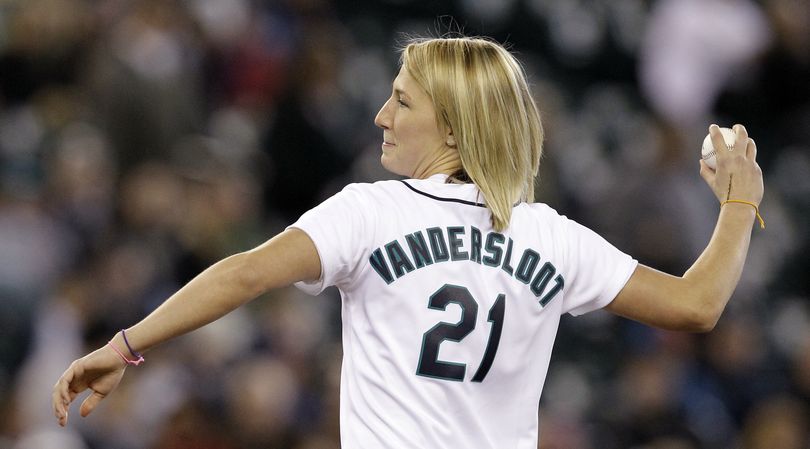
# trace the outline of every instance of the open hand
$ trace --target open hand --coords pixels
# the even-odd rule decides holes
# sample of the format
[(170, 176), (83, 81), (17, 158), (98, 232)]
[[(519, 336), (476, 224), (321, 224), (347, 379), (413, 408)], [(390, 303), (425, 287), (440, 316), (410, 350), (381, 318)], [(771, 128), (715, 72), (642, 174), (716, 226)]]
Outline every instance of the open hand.
[(82, 417), (88, 416), (102, 400), (117, 387), (124, 373), (126, 365), (120, 357), (109, 346), (105, 346), (73, 362), (62, 375), (53, 387), (52, 402), (54, 413), (60, 426), (67, 425), (69, 405), (77, 396), (87, 389), (92, 390), (92, 394), (83, 401), (80, 408), (80, 413)]

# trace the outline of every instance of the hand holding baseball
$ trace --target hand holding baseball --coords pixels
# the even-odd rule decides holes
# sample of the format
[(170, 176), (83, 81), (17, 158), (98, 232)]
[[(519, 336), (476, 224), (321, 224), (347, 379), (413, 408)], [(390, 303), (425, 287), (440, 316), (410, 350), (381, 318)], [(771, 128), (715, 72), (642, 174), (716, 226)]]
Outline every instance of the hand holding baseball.
[(725, 127), (721, 127), (720, 130), (723, 136), (725, 143), (725, 147), (720, 150), (716, 150), (711, 139), (711, 134), (707, 134), (702, 144), (701, 151), (701, 156), (708, 166), (714, 170), (716, 170), (716, 155), (717, 151), (728, 150), (732, 149), (736, 138), (736, 134), (734, 130)]
[(762, 172), (756, 161), (757, 149), (753, 139), (749, 138), (747, 131), (743, 125), (737, 124), (732, 128), (735, 138), (732, 145), (728, 146), (720, 127), (714, 124), (709, 127), (709, 137), (715, 150), (716, 168), (711, 167), (707, 161), (702, 159), (700, 174), (711, 188), (720, 202), (728, 200), (739, 200), (753, 203), (757, 205), (761, 202), (764, 190)]

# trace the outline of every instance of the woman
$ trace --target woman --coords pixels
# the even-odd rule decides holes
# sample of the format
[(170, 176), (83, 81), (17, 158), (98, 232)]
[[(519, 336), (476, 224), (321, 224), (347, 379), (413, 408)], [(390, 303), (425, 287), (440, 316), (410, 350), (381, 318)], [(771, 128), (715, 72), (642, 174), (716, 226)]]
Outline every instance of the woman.
[(749, 244), (751, 227), (763, 194), (762, 176), (755, 160), (756, 148), (743, 126), (735, 126), (737, 138), (732, 151), (728, 151), (715, 124), (709, 130), (718, 153), (716, 172), (701, 162), (701, 175), (723, 202), (714, 235), (703, 253), (683, 277), (671, 276), (641, 265), (589, 230), (557, 214), (546, 205), (531, 203), (542, 143), (541, 122), (519, 63), (503, 47), (482, 38), (413, 40), (404, 50), (391, 95), (374, 120), (383, 132), (381, 161), (385, 169), (409, 179), (352, 185), (305, 214), (288, 229), (255, 249), (223, 259), (199, 275), (140, 323), (115, 335), (109, 344), (74, 362), (54, 386), (53, 405), (59, 424), (66, 425), (68, 404), (85, 388), (93, 391), (79, 409), (84, 417), (118, 385), (127, 364), (135, 364), (139, 352), (211, 322), (268, 290), (292, 284), (314, 294), (333, 284), (341, 291), (344, 357), (341, 381), (341, 430), (343, 447), (392, 448), (458, 447), (471, 448), (536, 448), (538, 403), (560, 317), (564, 313), (580, 314), (600, 308), (663, 329), (706, 331), (712, 329), (739, 280)]

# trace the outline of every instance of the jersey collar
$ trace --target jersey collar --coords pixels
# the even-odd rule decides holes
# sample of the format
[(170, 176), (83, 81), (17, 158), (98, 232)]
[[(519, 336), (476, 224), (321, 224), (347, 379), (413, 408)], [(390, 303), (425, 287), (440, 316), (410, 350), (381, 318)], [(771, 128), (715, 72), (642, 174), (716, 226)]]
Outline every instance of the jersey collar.
[(486, 207), (483, 200), (483, 197), (475, 184), (463, 184), (447, 183), (448, 174), (436, 174), (424, 179), (407, 179), (401, 181), (407, 188), (413, 192), (437, 201), (448, 202), (452, 202), (479, 207)]

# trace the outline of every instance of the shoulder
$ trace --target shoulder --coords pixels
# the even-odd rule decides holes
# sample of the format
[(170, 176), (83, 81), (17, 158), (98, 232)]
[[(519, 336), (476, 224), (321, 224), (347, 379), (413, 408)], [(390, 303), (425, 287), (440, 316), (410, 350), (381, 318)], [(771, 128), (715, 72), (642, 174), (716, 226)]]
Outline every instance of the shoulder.
[(547, 204), (539, 202), (533, 203), (526, 203), (524, 202), (517, 206), (519, 207), (523, 206), (524, 207), (536, 214), (546, 215), (561, 216), (556, 210)]
[(392, 196), (401, 194), (407, 189), (403, 182), (396, 180), (384, 180), (370, 183), (351, 183), (345, 186), (338, 194), (338, 195), (353, 199), (357, 201), (370, 202), (377, 202), (384, 201)]
[(565, 216), (561, 214), (556, 210), (550, 206), (544, 203), (521, 203), (515, 207), (514, 211), (518, 214), (523, 214), (531, 216), (532, 218), (541, 220), (545, 222), (560, 223), (567, 223), (572, 221)]
[(380, 180), (382, 181), (368, 182), (359, 182), (347, 184), (341, 191), (350, 192), (360, 194), (373, 194), (384, 191), (388, 191), (397, 189), (401, 189), (403, 185), (402, 181), (396, 180)]
[(560, 239), (558, 241), (567, 241), (572, 238), (576, 239), (584, 232), (588, 232), (586, 228), (574, 220), (560, 213), (552, 207), (544, 203), (522, 203), (513, 209), (513, 223), (517, 225), (516, 228), (526, 232), (535, 232), (548, 238)]

